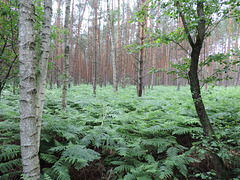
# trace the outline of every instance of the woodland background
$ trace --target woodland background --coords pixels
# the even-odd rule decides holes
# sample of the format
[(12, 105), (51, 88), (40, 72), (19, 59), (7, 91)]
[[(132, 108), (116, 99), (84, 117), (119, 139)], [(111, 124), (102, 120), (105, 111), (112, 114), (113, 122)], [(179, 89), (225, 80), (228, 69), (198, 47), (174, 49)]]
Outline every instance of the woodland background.
[[(0, 0), (0, 90), (0, 179), (55, 179), (127, 179), (147, 180), (152, 179), (232, 179), (237, 180), (240, 176), (240, 150), (239, 131), (240, 127), (239, 82), (240, 74), (239, 59), (240, 55), (239, 30), (240, 1), (174, 1), (154, 1), (106, 0), (53, 1), (48, 0), (32, 2), (23, 0)], [(197, 64), (195, 71), (198, 78), (194, 78), (193, 62)], [(27, 30), (33, 30), (33, 35), (29, 39)], [(197, 48), (201, 50), (198, 55), (194, 57)], [(31, 12), (24, 9), (27, 3)], [(29, 53), (22, 51), (28, 46)], [(34, 170), (28, 173), (28, 167)], [(28, 137), (33, 138), (25, 142)], [(24, 27), (25, 22), (30, 23)], [(32, 57), (26, 55), (33, 53)], [(205, 11), (206, 15), (200, 14)]]

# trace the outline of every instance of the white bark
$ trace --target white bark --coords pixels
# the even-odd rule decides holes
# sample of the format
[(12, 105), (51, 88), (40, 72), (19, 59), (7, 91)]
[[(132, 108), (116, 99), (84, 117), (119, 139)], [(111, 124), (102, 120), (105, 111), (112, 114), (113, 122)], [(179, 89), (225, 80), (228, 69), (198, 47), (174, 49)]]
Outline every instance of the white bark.
[(68, 73), (69, 65), (69, 47), (68, 36), (69, 28), (70, 10), (70, 4), (71, 0), (67, 0), (66, 3), (66, 11), (65, 20), (64, 29), (65, 33), (64, 34), (64, 47), (65, 45), (64, 54), (64, 70), (63, 77), (64, 77), (63, 81), (62, 98), (62, 108), (65, 109), (67, 105), (67, 89), (68, 83), (69, 71)]
[(35, 99), (36, 93), (36, 63), (34, 35), (34, 2), (26, 0), (19, 0), (19, 56), (19, 63), (20, 85), (20, 132), (21, 154), (22, 158), (23, 172), (24, 176), (33, 179), (40, 179), (40, 167), (39, 162), (37, 142), (37, 138), (36, 113), (36, 103)]
[(19, 38), (20, 42), (19, 46), (20, 78), (20, 130), (21, 152), (23, 168), (23, 173), (25, 177), (36, 180), (40, 179), (40, 167), (38, 154), (40, 145), (40, 138), (42, 115), (45, 97), (45, 93), (47, 72), (49, 52), (50, 42), (50, 31), (52, 8), (52, 0), (45, 0), (44, 5), (44, 17), (43, 28), (41, 36), (42, 37), (41, 48), (41, 55), (38, 63), (36, 60), (34, 29), (34, 5), (33, 1), (21, 0), (19, 2)]
[(45, 100), (45, 92), (47, 80), (48, 61), (49, 57), (50, 39), (51, 26), (52, 6), (52, 0), (45, 0), (44, 3), (44, 16), (43, 29), (41, 35), (41, 54), (38, 66), (37, 79), (37, 90), (36, 101), (37, 99), (36, 107), (37, 125), (38, 137), (37, 141), (38, 149), (40, 146), (40, 136), (41, 132), (42, 116), (43, 108)]

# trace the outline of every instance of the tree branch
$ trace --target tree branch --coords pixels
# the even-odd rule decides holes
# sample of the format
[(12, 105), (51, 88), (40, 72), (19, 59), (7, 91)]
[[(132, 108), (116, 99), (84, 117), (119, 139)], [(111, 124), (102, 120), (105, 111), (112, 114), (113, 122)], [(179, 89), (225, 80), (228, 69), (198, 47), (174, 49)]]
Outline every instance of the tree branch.
[(177, 1), (177, 8), (179, 11), (179, 14), (182, 20), (183, 25), (186, 33), (188, 37), (188, 40), (192, 48), (195, 44), (196, 43), (194, 43), (189, 31), (186, 20), (185, 19), (184, 13), (183, 15), (182, 11), (179, 10), (179, 5), (179, 1)]

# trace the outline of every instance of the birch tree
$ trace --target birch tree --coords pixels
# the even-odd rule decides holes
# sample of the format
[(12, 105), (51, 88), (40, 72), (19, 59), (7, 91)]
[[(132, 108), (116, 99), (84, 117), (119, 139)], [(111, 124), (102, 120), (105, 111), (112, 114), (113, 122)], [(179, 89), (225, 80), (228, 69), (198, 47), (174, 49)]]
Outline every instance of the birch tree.
[(20, 66), (19, 64), (20, 84), (20, 134), (21, 152), (23, 171), (24, 177), (37, 180), (40, 179), (40, 171), (39, 156), (38, 158), (40, 139), (41, 123), (42, 115), (45, 93), (47, 70), (48, 58), (49, 54), (50, 36), (50, 24), (52, 8), (52, 0), (45, 0), (44, 5), (44, 19), (42, 31), (41, 36), (42, 40), (41, 42), (40, 57), (38, 61), (36, 57), (35, 39), (34, 24), (35, 14), (35, 10), (34, 1), (20, 0), (19, 3), (19, 58)]
[(64, 66), (63, 81), (62, 98), (62, 108), (65, 109), (67, 104), (67, 90), (68, 86), (69, 68), (69, 49), (68, 34), (69, 28), (70, 10), (70, 4), (71, 0), (67, 0), (66, 3), (66, 8), (65, 12), (66, 12), (65, 16), (64, 33), (64, 47), (65, 45), (64, 54)]

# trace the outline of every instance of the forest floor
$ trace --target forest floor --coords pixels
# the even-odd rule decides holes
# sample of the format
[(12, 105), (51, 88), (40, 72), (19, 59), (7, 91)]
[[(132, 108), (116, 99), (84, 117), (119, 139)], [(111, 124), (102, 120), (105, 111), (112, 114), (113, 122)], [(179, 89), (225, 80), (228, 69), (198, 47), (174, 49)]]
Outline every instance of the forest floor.
[[(128, 86), (124, 89), (120, 88), (115, 94), (111, 86), (103, 87), (97, 87), (97, 94), (95, 98), (92, 93), (92, 86), (88, 85), (72, 86), (68, 92), (68, 105), (66, 111), (61, 110), (61, 89), (47, 89), (42, 128), (40, 154), (42, 179), (60, 179), (65, 180), (69, 179), (78, 180), (85, 179), (89, 180), (106, 179), (135, 179), (140, 180), (157, 179), (216, 179), (216, 173), (213, 169), (212, 159), (208, 152), (216, 152), (222, 157), (232, 179), (240, 179), (240, 87), (210, 87), (207, 92), (203, 90), (202, 94), (206, 109), (219, 141), (215, 142), (210, 142), (205, 138), (193, 104), (189, 87), (182, 87), (178, 92), (175, 86), (157, 86), (152, 90), (146, 88), (141, 98), (137, 97), (135, 86)], [(19, 94), (13, 95), (10, 89), (6, 89), (0, 101), (0, 171), (1, 179), (18, 179), (21, 172), (21, 167), (19, 139)]]

